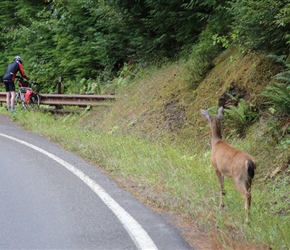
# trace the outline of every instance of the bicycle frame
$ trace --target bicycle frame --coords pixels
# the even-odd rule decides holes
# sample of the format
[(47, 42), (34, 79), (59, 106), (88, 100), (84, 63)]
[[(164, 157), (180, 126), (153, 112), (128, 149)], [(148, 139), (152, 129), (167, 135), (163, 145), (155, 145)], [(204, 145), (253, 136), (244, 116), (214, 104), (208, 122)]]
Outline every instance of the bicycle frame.
[[(32, 87), (37, 84), (36, 82), (32, 82), (31, 84), (27, 81), (24, 81), (23, 77), (17, 77), (17, 79), (19, 79), (17, 83), (18, 83), (19, 89), (16, 96), (15, 100), (17, 103), (21, 103), (22, 107), (22, 108), (26, 109), (31, 108), (39, 108), (40, 104), (40, 96), (34, 91)], [(32, 86), (30, 88), (29, 85), (31, 85)]]

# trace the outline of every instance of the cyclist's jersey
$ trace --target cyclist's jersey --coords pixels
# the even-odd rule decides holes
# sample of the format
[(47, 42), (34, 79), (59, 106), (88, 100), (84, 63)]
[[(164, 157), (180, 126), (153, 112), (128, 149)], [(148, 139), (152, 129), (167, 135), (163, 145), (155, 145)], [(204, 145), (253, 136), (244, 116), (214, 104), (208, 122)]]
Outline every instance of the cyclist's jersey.
[(27, 79), (27, 77), (24, 71), (22, 64), (19, 62), (14, 62), (9, 64), (6, 72), (4, 76), (3, 77), (3, 81), (9, 81), (14, 82), (17, 72), (20, 72), (21, 76)]

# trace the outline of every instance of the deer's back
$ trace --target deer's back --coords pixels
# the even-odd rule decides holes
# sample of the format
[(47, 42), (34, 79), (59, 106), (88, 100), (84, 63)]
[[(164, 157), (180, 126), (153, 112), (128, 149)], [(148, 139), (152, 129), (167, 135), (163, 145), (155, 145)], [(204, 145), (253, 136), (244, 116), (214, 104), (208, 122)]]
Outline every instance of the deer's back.
[(242, 169), (242, 172), (247, 171), (246, 166), (246, 161), (249, 160), (254, 161), (253, 157), (247, 153), (237, 149), (233, 147), (224, 141), (219, 141), (214, 145), (213, 145), (211, 157), (211, 159), (213, 166), (219, 170), (222, 174), (223, 175), (228, 177), (232, 177), (236, 175), (236, 173), (241, 173)]

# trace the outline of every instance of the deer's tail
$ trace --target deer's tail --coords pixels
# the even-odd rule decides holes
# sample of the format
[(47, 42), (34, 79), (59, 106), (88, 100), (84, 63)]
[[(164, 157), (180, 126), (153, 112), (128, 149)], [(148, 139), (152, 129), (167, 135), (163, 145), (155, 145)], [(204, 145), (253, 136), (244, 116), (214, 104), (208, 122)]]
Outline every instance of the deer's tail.
[(255, 174), (256, 164), (254, 161), (249, 159), (249, 160), (246, 161), (247, 170), (248, 176), (252, 179), (253, 179)]

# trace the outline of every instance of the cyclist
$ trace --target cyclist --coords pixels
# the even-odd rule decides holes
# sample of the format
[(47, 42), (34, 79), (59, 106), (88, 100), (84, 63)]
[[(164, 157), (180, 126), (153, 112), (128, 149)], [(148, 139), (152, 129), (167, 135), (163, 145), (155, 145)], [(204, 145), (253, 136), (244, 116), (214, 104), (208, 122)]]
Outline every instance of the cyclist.
[(20, 72), (21, 75), (28, 80), (29, 80), (24, 71), (24, 69), (22, 65), (22, 60), (20, 56), (15, 56), (14, 61), (15, 62), (10, 63), (4, 76), (3, 77), (3, 81), (5, 85), (6, 93), (7, 91), (6, 97), (7, 107), (10, 112), (13, 112), (14, 110), (15, 90), (15, 86), (14, 81), (18, 72)]

